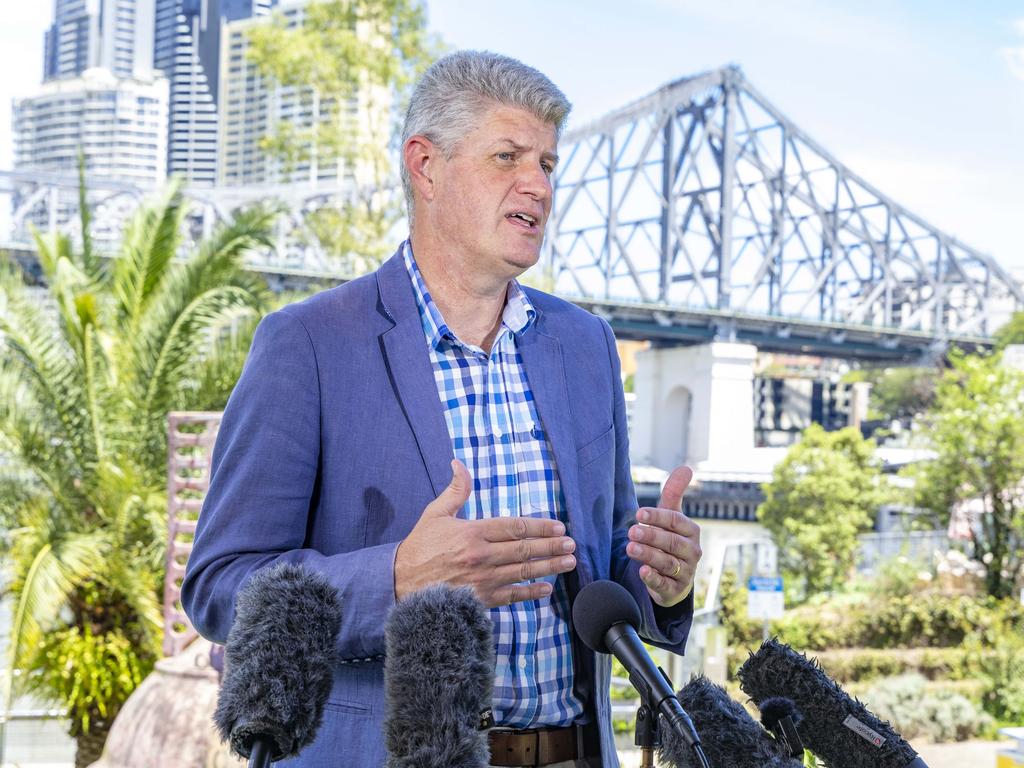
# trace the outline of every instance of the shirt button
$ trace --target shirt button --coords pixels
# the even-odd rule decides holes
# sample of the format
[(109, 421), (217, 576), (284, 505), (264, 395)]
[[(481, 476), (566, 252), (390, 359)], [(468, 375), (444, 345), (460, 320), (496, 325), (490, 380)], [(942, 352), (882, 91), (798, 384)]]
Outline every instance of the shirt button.
[(525, 670), (528, 665), (528, 661), (525, 657), (521, 657), (519, 663), (520, 667)]

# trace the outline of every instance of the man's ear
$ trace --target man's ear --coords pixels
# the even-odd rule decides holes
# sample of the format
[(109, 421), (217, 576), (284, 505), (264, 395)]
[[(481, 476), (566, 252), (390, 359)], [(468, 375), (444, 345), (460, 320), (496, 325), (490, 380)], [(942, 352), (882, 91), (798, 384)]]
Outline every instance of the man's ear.
[(432, 173), (438, 151), (434, 144), (428, 139), (421, 135), (415, 135), (407, 139), (403, 146), (404, 161), (410, 177), (412, 185), (420, 197), (427, 201), (433, 199), (434, 193), (434, 181)]

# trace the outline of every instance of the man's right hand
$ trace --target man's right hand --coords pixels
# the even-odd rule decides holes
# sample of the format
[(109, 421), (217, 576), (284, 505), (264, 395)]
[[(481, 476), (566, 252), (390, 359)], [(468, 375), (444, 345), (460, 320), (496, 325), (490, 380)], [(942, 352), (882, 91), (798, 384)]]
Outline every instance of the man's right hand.
[(503, 517), (466, 521), (457, 517), (472, 492), (472, 481), (468, 469), (458, 460), (452, 460), (453, 478), (448, 487), (424, 509), (419, 521), (398, 547), (394, 567), (395, 595), (397, 599), (433, 583), (441, 582), (471, 586), (484, 604), (491, 607), (540, 598), (550, 594), (553, 589), (548, 582), (533, 580), (575, 569), (575, 542), (565, 535), (564, 525), (557, 520), (522, 517)]

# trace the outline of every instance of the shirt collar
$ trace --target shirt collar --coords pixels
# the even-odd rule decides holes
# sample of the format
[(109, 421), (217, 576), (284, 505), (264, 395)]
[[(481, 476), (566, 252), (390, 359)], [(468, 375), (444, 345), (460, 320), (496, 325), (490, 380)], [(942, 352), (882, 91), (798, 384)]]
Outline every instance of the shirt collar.
[[(433, 301), (414, 257), (410, 240), (405, 240), (402, 250), (405, 264), (411, 280), (418, 310), (426, 339), (432, 348), (437, 349), (445, 342), (466, 346), (448, 327), (439, 309)], [(514, 334), (519, 334), (527, 329), (536, 319), (536, 310), (517, 281), (512, 279), (509, 284), (502, 316), (502, 326)]]

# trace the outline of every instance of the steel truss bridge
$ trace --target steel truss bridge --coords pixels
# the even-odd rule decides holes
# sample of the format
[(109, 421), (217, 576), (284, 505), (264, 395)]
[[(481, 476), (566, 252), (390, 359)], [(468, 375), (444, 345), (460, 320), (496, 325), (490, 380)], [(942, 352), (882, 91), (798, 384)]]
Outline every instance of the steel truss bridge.
[[(1024, 289), (990, 257), (964, 244), (900, 206), (842, 164), (765, 99), (734, 66), (677, 81), (563, 137), (543, 264), (556, 293), (607, 318), (620, 337), (644, 338), (666, 343), (696, 343), (719, 339), (751, 342), (763, 349), (866, 359), (912, 359), (942, 352), (951, 343), (969, 347), (985, 346), (992, 331), (1013, 311), (1024, 307)], [(305, 214), (351, 193), (350, 189), (301, 186), (187, 189), (193, 205), (189, 226), (197, 238), (244, 204), (275, 198), (285, 203), (277, 250), (256, 255), (249, 266), (271, 275), (334, 280), (351, 278), (351, 265), (324, 253), (304, 227)], [(9, 235), (0, 232), (0, 247), (31, 252), (25, 221), (74, 227), (78, 182), (73, 176), (0, 172), (0, 194), (17, 196)], [(146, 191), (123, 185), (89, 183), (97, 241), (114, 240), (124, 218)]]

